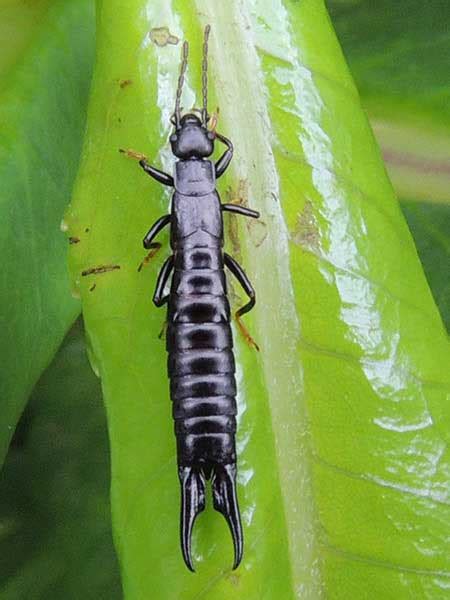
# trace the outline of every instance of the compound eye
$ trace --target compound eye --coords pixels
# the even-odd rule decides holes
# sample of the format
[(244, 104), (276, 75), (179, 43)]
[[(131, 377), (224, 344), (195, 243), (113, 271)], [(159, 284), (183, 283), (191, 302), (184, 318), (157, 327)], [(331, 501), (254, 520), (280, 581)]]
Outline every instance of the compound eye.
[(208, 131), (207, 135), (208, 139), (213, 140), (215, 139), (215, 133), (212, 131)]
[(175, 133), (170, 136), (169, 141), (172, 143), (176, 142), (178, 138), (178, 137)]

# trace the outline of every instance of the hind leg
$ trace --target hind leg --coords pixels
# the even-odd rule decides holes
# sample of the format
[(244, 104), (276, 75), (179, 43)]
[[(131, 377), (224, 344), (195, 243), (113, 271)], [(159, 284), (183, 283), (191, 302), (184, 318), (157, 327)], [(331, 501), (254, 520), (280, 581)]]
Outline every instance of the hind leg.
[(256, 295), (253, 287), (243, 269), (231, 256), (224, 252), (224, 260), (225, 264), (230, 270), (239, 282), (246, 293), (249, 297), (249, 302), (236, 311), (235, 315), (238, 326), (246, 341), (258, 351), (259, 351), (259, 345), (255, 342), (245, 326), (242, 322), (240, 317), (251, 310), (254, 306), (256, 301)]

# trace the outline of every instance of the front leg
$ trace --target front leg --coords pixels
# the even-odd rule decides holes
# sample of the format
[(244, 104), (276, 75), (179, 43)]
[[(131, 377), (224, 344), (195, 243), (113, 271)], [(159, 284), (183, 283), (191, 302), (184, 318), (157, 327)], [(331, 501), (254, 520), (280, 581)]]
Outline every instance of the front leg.
[(146, 173), (159, 182), (165, 185), (173, 187), (174, 185), (174, 181), (172, 176), (154, 167), (147, 162), (146, 159), (140, 159), (139, 163)]
[(227, 149), (215, 165), (215, 170), (216, 178), (218, 178), (224, 173), (228, 166), (233, 156), (233, 146), (230, 140), (224, 136), (216, 132), (216, 138), (223, 142), (227, 147)]

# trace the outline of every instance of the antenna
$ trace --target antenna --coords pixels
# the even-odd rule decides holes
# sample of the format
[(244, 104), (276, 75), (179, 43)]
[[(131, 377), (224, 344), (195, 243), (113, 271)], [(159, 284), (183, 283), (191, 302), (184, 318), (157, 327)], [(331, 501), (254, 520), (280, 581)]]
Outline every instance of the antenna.
[(180, 104), (182, 89), (184, 81), (185, 72), (186, 72), (188, 56), (189, 49), (189, 45), (187, 41), (184, 41), (182, 51), (182, 60), (180, 70), (176, 95), (175, 110), (175, 124), (177, 129), (179, 128), (181, 115), (180, 112)]
[(202, 118), (202, 122), (205, 127), (207, 126), (208, 117), (207, 106), (207, 82), (208, 54), (208, 41), (210, 30), (210, 25), (209, 24), (205, 26), (204, 35), (203, 51), (202, 72), (202, 87), (203, 99)]

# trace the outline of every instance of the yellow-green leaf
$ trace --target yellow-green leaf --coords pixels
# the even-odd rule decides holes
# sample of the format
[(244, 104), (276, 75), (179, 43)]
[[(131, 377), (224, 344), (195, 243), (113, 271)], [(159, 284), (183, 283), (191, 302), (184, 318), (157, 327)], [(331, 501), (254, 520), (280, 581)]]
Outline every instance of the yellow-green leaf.
[[(70, 252), (71, 275), (80, 292), (94, 367), (102, 379), (112, 451), (112, 496), (114, 529), (127, 599), (165, 598), (266, 599), (317, 598), (408, 598), (419, 588), (435, 599), (449, 585), (450, 573), (446, 539), (450, 533), (448, 486), (449, 389), (448, 342), (416, 254), (322, 1), (227, 2), (199, 0), (191, 3), (131, 0), (126, 5), (113, 0), (99, 4), (97, 59), (83, 163), (72, 203), (66, 214), (70, 234), (81, 240)], [(230, 250), (244, 265), (257, 290), (257, 307), (246, 321), (261, 347), (260, 354), (247, 347), (236, 332), (239, 394), (239, 489), (246, 541), (244, 562), (237, 572), (231, 572), (231, 540), (224, 521), (209, 507), (196, 524), (194, 539), (195, 576), (184, 568), (178, 544), (179, 493), (164, 344), (157, 338), (165, 316), (150, 304), (157, 271), (168, 249), (139, 271), (144, 255), (140, 241), (154, 220), (168, 208), (169, 195), (117, 149), (128, 148), (147, 154), (154, 163), (170, 170), (169, 137), (181, 43), (161, 43), (161, 28), (166, 28), (172, 40), (190, 39), (191, 53), (183, 106), (200, 105), (202, 28), (210, 22), (210, 106), (220, 108), (218, 129), (234, 141), (235, 157), (230, 174), (218, 183), (223, 198), (240, 196), (263, 215), (259, 226), (229, 219), (226, 232)]]
[(448, 240), (450, 217), (450, 93), (446, 75), (450, 67), (450, 38), (447, 25), (450, 18), (450, 4), (446, 2), (432, 2), (424, 3), (420, 0), (406, 0), (394, 4), (388, 0), (379, 0), (375, 3), (370, 0), (327, 0), (332, 19), (362, 97), (363, 106), (367, 109), (390, 176), (396, 190), (413, 236), (429, 283), (445, 324), (450, 330), (450, 246)]

